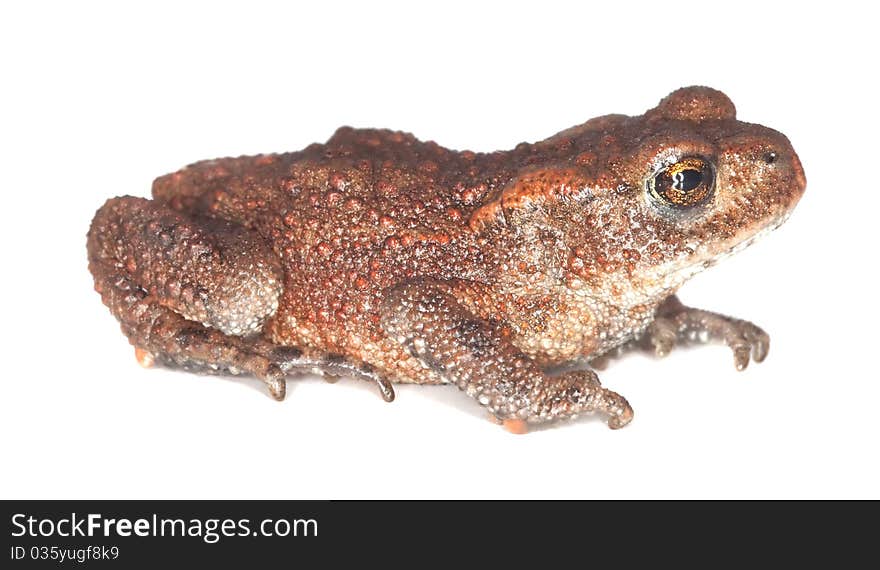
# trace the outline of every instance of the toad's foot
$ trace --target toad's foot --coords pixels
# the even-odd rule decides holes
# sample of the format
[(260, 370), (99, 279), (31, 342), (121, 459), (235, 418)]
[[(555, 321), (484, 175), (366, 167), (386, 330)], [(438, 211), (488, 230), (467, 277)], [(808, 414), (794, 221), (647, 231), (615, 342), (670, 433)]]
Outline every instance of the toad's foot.
[(503, 419), (494, 415), (490, 415), (490, 420), (501, 425), (508, 431), (515, 434), (524, 434), (528, 432), (530, 423), (540, 423), (549, 418), (567, 417), (574, 418), (581, 414), (586, 414), (598, 412), (609, 417), (608, 426), (612, 429), (619, 429), (630, 423), (634, 415), (632, 408), (626, 399), (615, 392), (601, 387), (597, 375), (591, 370), (571, 371), (560, 376), (547, 378), (539, 394), (535, 394), (531, 414), (527, 420), (517, 417)]
[[(389, 403), (394, 401), (396, 396), (394, 388), (390, 380), (378, 373), (370, 366), (366, 364), (361, 364), (357, 365), (340, 358), (332, 358), (321, 364), (325, 378), (328, 376), (333, 377), (346, 376), (367, 381), (375, 385), (384, 401)], [(331, 383), (335, 382), (331, 379)]]
[[(167, 334), (171, 341), (162, 346), (154, 345), (152, 351), (136, 346), (134, 355), (139, 364), (147, 369), (159, 364), (169, 367), (210, 374), (227, 373), (234, 375), (250, 374), (262, 381), (273, 398), (280, 401), (284, 399), (286, 394), (286, 372), (282, 367), (285, 361), (276, 357), (271, 351), (262, 350), (260, 343), (252, 343), (245, 339), (229, 337), (215, 331), (202, 328), (199, 324), (175, 319), (173, 315), (167, 315), (172, 317), (161, 323), (162, 329), (156, 328), (151, 334), (165, 334), (165, 327), (170, 327), (171, 334)], [(222, 358), (216, 358), (216, 354), (222, 354)]]
[(683, 305), (676, 296), (672, 296), (661, 304), (657, 311), (655, 319), (645, 332), (642, 338), (643, 342), (659, 356), (664, 356), (670, 352), (675, 345), (685, 343), (723, 342), (732, 349), (737, 370), (744, 370), (752, 359), (759, 364), (765, 359), (769, 350), (769, 336), (765, 331), (750, 322), (707, 311), (696, 309)]
[(297, 347), (279, 346), (260, 338), (251, 340), (252, 351), (266, 358), (279, 373), (268, 378), (258, 375), (266, 384), (273, 396), (276, 394), (273, 382), (280, 388), (283, 400), (285, 375), (317, 374), (329, 383), (336, 383), (340, 377), (349, 377), (367, 381), (375, 385), (384, 401), (391, 402), (395, 400), (395, 392), (392, 383), (386, 378), (378, 373), (370, 366), (364, 363), (357, 364), (348, 360), (342, 355), (334, 354), (319, 356), (304, 355)]
[(287, 350), (289, 358), (281, 360), (278, 364), (285, 373), (295, 373), (316, 374), (322, 377), (327, 383), (334, 384), (342, 377), (348, 377), (368, 381), (376, 386), (383, 400), (390, 403), (396, 399), (395, 391), (390, 380), (375, 371), (374, 368), (365, 363), (358, 364), (350, 361), (341, 355), (333, 354), (320, 357), (304, 357), (301, 352), (294, 348), (279, 348), (275, 350)]

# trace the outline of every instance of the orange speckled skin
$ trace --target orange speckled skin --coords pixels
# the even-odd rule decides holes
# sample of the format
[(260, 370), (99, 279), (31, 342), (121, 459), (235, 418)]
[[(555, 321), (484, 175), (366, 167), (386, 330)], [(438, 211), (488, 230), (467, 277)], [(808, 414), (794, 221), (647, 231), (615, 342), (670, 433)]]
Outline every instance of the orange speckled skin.
[[(648, 334), (661, 308), (687, 278), (783, 222), (804, 190), (805, 180), (796, 155), (784, 135), (761, 126), (736, 121), (732, 102), (716, 90), (697, 87), (678, 90), (642, 117), (602, 116), (542, 141), (495, 153), (456, 152), (400, 132), (340, 128), (328, 142), (291, 153), (204, 161), (155, 180), (152, 200), (114, 198), (97, 214), (89, 236), (90, 265), (99, 290), (134, 344), (167, 364), (250, 372), (275, 383), (299, 364), (320, 369), (327, 358), (385, 382), (454, 383), (488, 407), (498, 417), (538, 422), (600, 409), (611, 415), (613, 428), (633, 415), (624, 399), (600, 387), (592, 371), (553, 378), (542, 373), (547, 367), (593, 358)], [(683, 210), (656, 203), (646, 192), (646, 183), (658, 170), (688, 155), (706, 158), (717, 172), (709, 202)], [(700, 327), (680, 325), (677, 332), (684, 336)], [(214, 258), (214, 269), (193, 260)], [(146, 326), (147, 317), (169, 323)], [(279, 358), (278, 347), (291, 348)]]

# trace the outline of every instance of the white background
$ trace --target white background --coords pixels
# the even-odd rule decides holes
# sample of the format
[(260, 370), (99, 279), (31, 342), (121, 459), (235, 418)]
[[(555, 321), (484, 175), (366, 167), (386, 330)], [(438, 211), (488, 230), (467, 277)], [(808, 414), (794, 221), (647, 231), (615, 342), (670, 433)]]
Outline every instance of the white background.
[[(0, 181), (2, 193), (2, 380), (0, 386), (0, 496), (7, 498), (728, 497), (880, 497), (877, 341), (878, 128), (877, 16), (858, 4), (797, 3), (789, 9), (766, 2), (693, 3), (549, 2), (483, 4), (445, 0), (428, 8), (419, 3), (143, 3), (6, 3), (0, 15)], [(627, 396), (637, 413), (632, 425), (615, 433), (594, 418), (516, 437), (487, 422), (479, 406), (452, 387), (400, 387), (393, 405), (357, 381), (290, 380), (288, 400), (277, 404), (255, 380), (219, 379), (136, 366), (132, 349), (94, 290), (86, 265), (85, 234), (92, 215), (106, 198), (123, 194), (147, 196), (153, 178), (201, 158), (291, 150), (325, 139), (340, 125), (402, 129), (455, 149), (492, 150), (541, 139), (601, 113), (640, 114), (677, 86), (707, 83), (733, 98), (741, 119), (774, 127), (789, 135), (805, 166), (809, 189), (786, 226), (745, 252), (698, 277), (681, 291), (685, 302), (755, 320), (772, 334), (769, 360), (738, 374), (726, 347), (680, 350), (662, 361), (638, 354), (615, 362), (601, 374), (604, 384)]]

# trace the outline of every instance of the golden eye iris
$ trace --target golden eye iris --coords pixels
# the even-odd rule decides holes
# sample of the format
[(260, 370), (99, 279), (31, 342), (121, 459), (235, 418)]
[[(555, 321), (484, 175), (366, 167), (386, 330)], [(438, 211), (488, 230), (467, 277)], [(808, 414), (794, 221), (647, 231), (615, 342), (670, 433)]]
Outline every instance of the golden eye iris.
[(676, 207), (685, 208), (698, 205), (706, 201), (711, 195), (714, 187), (715, 177), (714, 169), (709, 162), (700, 158), (685, 158), (660, 170), (651, 177), (648, 182), (648, 190), (651, 196), (665, 204)]

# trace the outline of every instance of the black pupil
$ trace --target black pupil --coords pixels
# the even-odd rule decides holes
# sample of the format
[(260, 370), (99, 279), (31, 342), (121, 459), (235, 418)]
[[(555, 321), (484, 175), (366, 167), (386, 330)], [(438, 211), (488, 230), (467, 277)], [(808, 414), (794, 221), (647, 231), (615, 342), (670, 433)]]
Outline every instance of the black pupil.
[(687, 192), (697, 188), (702, 182), (702, 173), (700, 170), (692, 169), (684, 169), (672, 175), (673, 182), (672, 186), (677, 190)]

